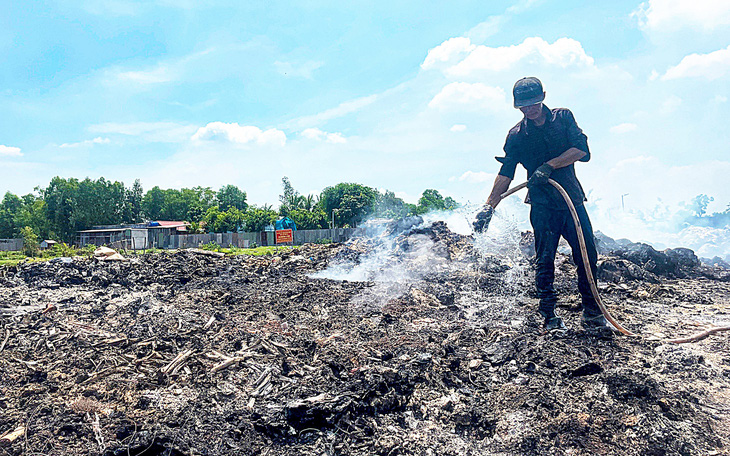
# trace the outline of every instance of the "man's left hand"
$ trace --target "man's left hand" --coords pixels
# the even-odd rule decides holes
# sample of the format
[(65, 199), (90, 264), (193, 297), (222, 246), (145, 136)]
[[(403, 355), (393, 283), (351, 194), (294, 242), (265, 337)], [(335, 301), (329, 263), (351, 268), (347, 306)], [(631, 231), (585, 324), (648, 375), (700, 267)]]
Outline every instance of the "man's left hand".
[(553, 171), (553, 169), (549, 164), (545, 163), (536, 169), (528, 181), (527, 188), (532, 188), (537, 186), (546, 185), (550, 176)]

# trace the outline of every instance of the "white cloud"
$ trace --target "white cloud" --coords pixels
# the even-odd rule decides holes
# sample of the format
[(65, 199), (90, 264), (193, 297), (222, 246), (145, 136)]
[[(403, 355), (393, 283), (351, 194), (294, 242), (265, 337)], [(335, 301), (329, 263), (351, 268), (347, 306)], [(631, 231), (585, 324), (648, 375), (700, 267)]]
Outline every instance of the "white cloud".
[(551, 44), (539, 37), (530, 37), (517, 45), (497, 47), (490, 47), (483, 45), (476, 46), (458, 63), (445, 69), (446, 74), (453, 77), (467, 76), (486, 71), (496, 72), (511, 69), (520, 63), (525, 62), (531, 65), (542, 64), (556, 66), (563, 68), (572, 67), (580, 67), (589, 68), (594, 66), (594, 59), (585, 53), (580, 42), (570, 38), (561, 38)]
[(199, 128), (195, 134), (190, 138), (194, 141), (219, 141), (221, 140), (233, 143), (242, 144), (255, 143), (261, 145), (269, 145), (284, 146), (286, 142), (286, 136), (283, 131), (274, 128), (263, 131), (257, 127), (253, 126), (241, 126), (237, 123), (212, 122), (203, 127)]
[(528, 10), (534, 6), (542, 2), (542, 0), (521, 0), (516, 3), (508, 8), (506, 12), (514, 14), (518, 14)]
[(130, 71), (125, 71), (117, 73), (117, 79), (124, 82), (131, 82), (144, 85), (164, 83), (173, 80), (174, 78), (169, 67), (165, 65), (160, 65), (150, 70)]
[(80, 142), (72, 143), (64, 143), (59, 146), (62, 148), (72, 148), (89, 146), (97, 144), (108, 144), (112, 141), (108, 138), (97, 137), (90, 140), (85, 140)]
[(499, 16), (491, 16), (486, 20), (478, 24), (468, 31), (465, 35), (468, 38), (473, 42), (481, 43), (485, 41), (490, 37), (497, 34), (507, 19), (504, 15)]
[(715, 95), (715, 97), (711, 100), (714, 102), (719, 104), (720, 103), (724, 103), (728, 101), (728, 98), (725, 96), (721, 95), (717, 94), (719, 95)]
[(1, 145), (0, 146), (0, 156), (14, 156), (18, 157), (23, 156), (23, 153), (22, 153), (20, 148), (16, 147)]
[(329, 143), (338, 144), (346, 143), (347, 141), (345, 137), (340, 133), (329, 133), (321, 130), (317, 128), (309, 128), (304, 130), (299, 134), (304, 138), (321, 141), (325, 141)]
[(455, 132), (462, 132), (467, 130), (467, 126), (463, 124), (454, 124), (450, 129), (450, 131)]
[(441, 67), (456, 60), (460, 60), (474, 50), (477, 46), (471, 43), (470, 39), (465, 37), (456, 37), (449, 39), (438, 46), (429, 50), (427, 55), (421, 66), (424, 69), (429, 69)]
[(637, 18), (642, 29), (649, 31), (661, 31), (666, 32), (685, 28), (700, 29), (709, 31), (721, 26), (730, 25), (730, 2), (723, 0), (650, 0), (641, 4), (638, 9), (633, 12), (632, 16)]
[(730, 73), (730, 45), (727, 48), (718, 50), (707, 54), (691, 54), (684, 57), (679, 64), (668, 69), (661, 79), (668, 80), (693, 77), (702, 78), (709, 80), (713, 80), (724, 77)]
[(664, 114), (670, 114), (676, 111), (682, 104), (683, 100), (679, 97), (675, 95), (671, 95), (662, 103), (661, 110)]
[(411, 204), (417, 204), (420, 197), (420, 195), (414, 196), (406, 192), (400, 191), (395, 191), (394, 193), (396, 197), (401, 199), (405, 202)]
[(465, 35), (473, 42), (482, 43), (492, 36), (499, 32), (512, 16), (520, 14), (543, 2), (543, 0), (520, 0), (508, 7), (503, 14), (489, 17), (484, 21), (471, 28)]
[(93, 133), (108, 134), (116, 134), (139, 137), (146, 141), (152, 142), (173, 143), (186, 142), (197, 129), (197, 127), (192, 125), (186, 125), (170, 122), (143, 122), (121, 123), (109, 122), (90, 126), (88, 130)]
[[(175, 81), (184, 81), (189, 82), (197, 80), (204, 80), (211, 77), (217, 79), (236, 70), (236, 60), (241, 58), (240, 52), (246, 49), (247, 43), (216, 47), (211, 47), (182, 56), (157, 62), (145, 68), (132, 70), (117, 66), (109, 67), (102, 72), (106, 85), (115, 86), (121, 85), (142, 90), (150, 89), (157, 85)], [(217, 66), (221, 67), (212, 77), (210, 69)]]
[(637, 125), (633, 123), (621, 123), (610, 128), (610, 132), (614, 134), (622, 134), (635, 131), (639, 128), (638, 127)]
[(428, 104), (429, 107), (441, 110), (455, 109), (460, 110), (468, 109), (479, 110), (499, 111), (509, 107), (504, 90), (498, 87), (491, 87), (481, 83), (452, 82), (446, 85), (442, 89)]
[(495, 174), (481, 171), (467, 171), (457, 178), (452, 177), (448, 180), (452, 181), (456, 180), (473, 184), (479, 184), (492, 181), (495, 177)]
[(314, 72), (318, 69), (323, 66), (323, 62), (317, 61), (308, 61), (300, 63), (277, 61), (274, 62), (274, 66), (279, 73), (285, 76), (292, 77), (299, 77), (307, 79), (312, 79)]
[(317, 114), (302, 117), (288, 123), (288, 126), (295, 128), (306, 128), (310, 125), (323, 123), (332, 119), (339, 118), (354, 112), (358, 111), (367, 106), (373, 103), (379, 98), (376, 94), (367, 96), (344, 102), (333, 108), (331, 108)]

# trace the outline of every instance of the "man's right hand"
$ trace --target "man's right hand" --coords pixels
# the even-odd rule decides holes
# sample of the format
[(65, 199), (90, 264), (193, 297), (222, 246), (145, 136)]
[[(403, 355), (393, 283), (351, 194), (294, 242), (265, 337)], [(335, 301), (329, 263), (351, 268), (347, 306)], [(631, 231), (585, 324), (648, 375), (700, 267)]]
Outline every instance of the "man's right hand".
[(528, 189), (532, 189), (536, 187), (548, 184), (549, 179), (551, 174), (555, 170), (549, 164), (545, 163), (536, 169), (536, 170), (529, 179), (527, 185)]
[(481, 211), (477, 213), (475, 221), (473, 223), (473, 227), (475, 232), (480, 233), (486, 231), (491, 220), (494, 210), (489, 204), (485, 204)]

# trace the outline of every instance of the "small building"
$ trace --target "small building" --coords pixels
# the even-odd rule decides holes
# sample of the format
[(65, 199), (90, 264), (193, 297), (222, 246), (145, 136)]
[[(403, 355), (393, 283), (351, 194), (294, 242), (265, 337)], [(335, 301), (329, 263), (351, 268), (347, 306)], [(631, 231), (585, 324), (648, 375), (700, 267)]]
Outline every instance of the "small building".
[(53, 247), (54, 245), (58, 244), (58, 242), (53, 240), (44, 240), (40, 242), (40, 249), (42, 250), (46, 250)]
[(163, 248), (169, 244), (169, 239), (171, 235), (183, 234), (187, 234), (187, 227), (191, 225), (187, 222), (179, 221), (155, 221), (148, 224), (148, 240), (150, 247)]
[(153, 221), (147, 223), (139, 224), (95, 226), (90, 229), (77, 232), (76, 245), (81, 246), (91, 244), (99, 246), (104, 245), (117, 249), (140, 250), (151, 248), (165, 248), (171, 234), (183, 234), (187, 232), (188, 222), (180, 221)]

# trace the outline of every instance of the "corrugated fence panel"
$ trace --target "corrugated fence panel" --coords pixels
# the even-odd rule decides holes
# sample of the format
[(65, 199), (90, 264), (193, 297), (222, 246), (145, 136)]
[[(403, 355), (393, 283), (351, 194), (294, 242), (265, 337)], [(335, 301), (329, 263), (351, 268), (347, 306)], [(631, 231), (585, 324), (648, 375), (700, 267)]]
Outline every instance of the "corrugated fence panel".
[[(212, 242), (222, 247), (232, 247), (247, 248), (254, 245), (262, 245), (262, 239), (266, 239), (266, 245), (275, 245), (275, 232), (264, 232), (262, 237), (262, 232), (245, 232), (243, 233), (215, 233), (205, 234), (171, 235), (164, 248), (175, 249), (196, 248)], [(326, 240), (334, 242), (346, 242), (355, 232), (355, 228), (336, 228), (338, 229), (300, 230), (294, 232), (294, 244), (298, 245)]]
[(21, 251), (23, 248), (23, 239), (0, 239), (0, 251)]

